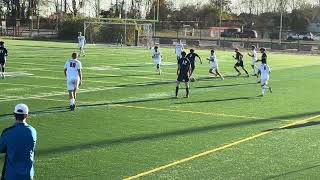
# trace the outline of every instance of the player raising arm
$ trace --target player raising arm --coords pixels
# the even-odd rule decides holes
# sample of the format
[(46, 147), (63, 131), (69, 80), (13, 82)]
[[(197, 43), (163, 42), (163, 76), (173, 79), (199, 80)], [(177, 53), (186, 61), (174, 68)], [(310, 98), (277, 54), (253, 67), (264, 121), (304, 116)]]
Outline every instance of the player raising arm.
[(152, 57), (154, 61), (154, 63), (156, 66), (157, 72), (158, 70), (159, 75), (161, 75), (161, 70), (160, 68), (162, 57), (161, 53), (158, 47), (159, 46), (155, 46), (152, 53)]
[(178, 76), (177, 80), (175, 96), (177, 99), (178, 95), (179, 87), (180, 83), (184, 81), (185, 82), (186, 92), (186, 96), (184, 97), (188, 98), (189, 96), (189, 80), (191, 73), (191, 65), (190, 61), (186, 58), (186, 54), (184, 51), (181, 53), (181, 57), (178, 62), (177, 75)]
[(3, 80), (5, 77), (5, 71), (6, 57), (8, 56), (8, 52), (6, 48), (4, 47), (4, 43), (2, 40), (0, 43), (0, 69), (1, 67), (0, 75)]
[(78, 34), (78, 39), (79, 51), (79, 55), (85, 56), (84, 47), (86, 43), (85, 36), (82, 36), (82, 34), (80, 31)]
[(77, 96), (76, 92), (78, 88), (82, 83), (82, 67), (81, 62), (76, 58), (78, 57), (77, 53), (72, 53), (72, 59), (68, 60), (65, 64), (64, 68), (64, 72), (67, 82), (67, 89), (69, 93), (70, 105), (71, 112), (72, 111), (74, 111), (75, 107), (76, 107), (75, 102)]
[(256, 47), (253, 45), (251, 46), (252, 50), (251, 48), (251, 53), (248, 53), (248, 54), (252, 59), (251, 66), (253, 70), (253, 76), (256, 76), (256, 68), (257, 56)]
[(259, 65), (258, 73), (257, 77), (261, 76), (260, 82), (261, 86), (262, 97), (263, 96), (264, 96), (266, 88), (267, 90), (268, 88), (271, 94), (272, 92), (272, 88), (270, 86), (266, 86), (268, 85), (269, 77), (269, 76), (271, 72), (270, 67), (266, 64), (266, 60), (262, 60), (262, 62), (260, 66)]
[(209, 73), (210, 73), (216, 76), (218, 75), (222, 80), (224, 79), (222, 75), (220, 73), (218, 68), (218, 64), (216, 55), (214, 50), (211, 50), (210, 54), (211, 53), (209, 58), (206, 59), (209, 60), (210, 66)]
[(234, 68), (238, 73), (237, 77), (238, 76), (242, 75), (241, 74), (239, 70), (238, 71), (238, 67), (240, 67), (244, 70), (248, 77), (249, 77), (249, 75), (246, 69), (244, 68), (243, 55), (240, 53), (238, 48), (236, 48), (235, 51), (236, 52), (236, 56), (233, 56), (234, 59), (237, 60), (236, 65), (235, 63)]

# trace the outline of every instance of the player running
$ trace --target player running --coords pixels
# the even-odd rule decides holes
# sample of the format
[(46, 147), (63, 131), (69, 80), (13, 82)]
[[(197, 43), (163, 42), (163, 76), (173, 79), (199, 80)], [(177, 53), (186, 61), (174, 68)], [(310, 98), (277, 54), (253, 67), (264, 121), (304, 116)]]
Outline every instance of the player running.
[[(202, 64), (202, 62), (201, 58), (198, 54), (194, 52), (194, 49), (190, 49), (190, 53), (185, 57), (190, 61), (191, 65), (191, 75), (192, 75), (195, 69), (195, 63), (197, 57), (199, 59), (201, 64)], [(196, 78), (192, 77), (190, 78), (194, 79)]]
[(260, 66), (259, 65), (258, 73), (257, 77), (261, 76), (260, 82), (261, 86), (262, 96), (264, 96), (266, 88), (267, 90), (268, 88), (271, 94), (272, 92), (272, 88), (270, 86), (266, 86), (268, 85), (269, 77), (269, 76), (271, 72), (270, 67), (267, 65), (266, 60), (267, 59), (264, 59), (260, 62), (262, 62)]
[(6, 57), (8, 56), (8, 52), (6, 48), (4, 47), (4, 43), (2, 40), (0, 43), (0, 66), (1, 70), (0, 75), (3, 80), (5, 77), (5, 71)]
[(178, 39), (176, 44), (175, 51), (177, 58), (177, 60), (178, 62), (181, 57), (181, 54), (184, 49), (184, 47), (180, 39)]
[(178, 95), (179, 87), (180, 83), (184, 81), (185, 83), (186, 90), (186, 94), (185, 98), (188, 98), (189, 96), (189, 80), (191, 73), (191, 65), (190, 61), (186, 58), (186, 54), (184, 51), (181, 53), (181, 57), (178, 62), (177, 77), (178, 75), (177, 82), (175, 96), (177, 99)]
[(266, 49), (264, 48), (260, 48), (260, 52), (262, 53), (261, 59), (257, 60), (258, 63), (260, 61), (261, 63), (264, 59), (267, 64), (267, 58)]
[(209, 60), (210, 66), (209, 73), (210, 73), (216, 76), (218, 75), (222, 80), (224, 80), (223, 76), (220, 73), (218, 67), (218, 63), (216, 55), (214, 50), (211, 50), (211, 53), (209, 58), (206, 59)]
[(256, 76), (256, 70), (257, 66), (256, 68), (257, 56), (256, 48), (253, 44), (251, 47), (252, 49), (251, 48), (251, 53), (248, 53), (248, 54), (252, 59), (251, 66), (253, 70), (253, 76)]
[(242, 75), (241, 74), (239, 70), (238, 71), (238, 67), (240, 67), (244, 70), (247, 75), (248, 78), (249, 76), (249, 74), (245, 68), (244, 69), (243, 55), (240, 53), (238, 48), (235, 49), (236, 54), (237, 55), (232, 57), (236, 60), (237, 60), (237, 62), (234, 66), (234, 68), (238, 73), (237, 77), (238, 76)]
[(156, 66), (157, 72), (158, 70), (159, 75), (161, 75), (161, 71), (160, 67), (162, 59), (162, 56), (160, 51), (158, 47), (159, 46), (155, 46), (152, 53), (152, 57), (154, 61), (154, 63)]
[(70, 105), (71, 112), (72, 110), (73, 112), (76, 106), (75, 104), (76, 96), (76, 92), (78, 88), (82, 83), (82, 67), (81, 62), (76, 58), (78, 57), (77, 53), (72, 53), (72, 59), (68, 60), (65, 64), (64, 68), (64, 72), (67, 82), (67, 89), (69, 93)]
[(84, 47), (86, 43), (85, 36), (82, 36), (82, 34), (80, 31), (78, 34), (78, 39), (79, 51), (80, 49), (79, 55), (85, 56)]

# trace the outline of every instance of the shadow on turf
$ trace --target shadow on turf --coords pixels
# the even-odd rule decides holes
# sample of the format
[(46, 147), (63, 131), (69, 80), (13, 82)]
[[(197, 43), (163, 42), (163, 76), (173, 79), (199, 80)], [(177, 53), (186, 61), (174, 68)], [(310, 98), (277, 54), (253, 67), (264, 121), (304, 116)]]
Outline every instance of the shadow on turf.
[(252, 83), (238, 83), (232, 84), (218, 85), (212, 85), (208, 86), (194, 87), (197, 88), (201, 88), (199, 89), (204, 88), (216, 88), (220, 87), (218, 88), (224, 87), (228, 87), (243, 86), (256, 84), (258, 83), (254, 83), (250, 82)]
[(114, 139), (109, 139), (93, 142), (83, 144), (66, 146), (53, 148), (49, 149), (43, 149), (36, 152), (37, 156), (44, 156), (57, 153), (61, 153), (74, 151), (78, 150), (89, 149), (99, 147), (104, 147), (108, 146), (121, 144), (125, 144), (142, 141), (148, 141), (158, 139), (162, 139), (185, 135), (201, 133), (228, 128), (232, 128), (252, 125), (263, 124), (284, 120), (291, 119), (301, 118), (307, 116), (320, 114), (320, 112), (313, 112), (311, 113), (304, 113), (291, 115), (279, 116), (271, 118), (264, 119), (246, 120), (238, 122), (227, 123), (221, 124), (217, 124), (200, 127), (195, 127), (183, 129), (172, 131), (157, 133), (144, 134), (134, 135), (129, 137), (125, 137)]
[(232, 101), (241, 100), (249, 100), (256, 99), (262, 96), (260, 96), (259, 94), (259, 96), (245, 97), (228, 98), (224, 99), (218, 99), (206, 100), (200, 101), (184, 102), (180, 102), (175, 104), (188, 104), (203, 103), (218, 102)]
[[(28, 114), (31, 116), (39, 115), (52, 114), (61, 113), (65, 112), (69, 112), (70, 110), (68, 108), (64, 107), (60, 107), (58, 108), (51, 108), (47, 110), (39, 111), (33, 111)], [(2, 119), (13, 118), (13, 113), (9, 114), (4, 114), (0, 115), (0, 120)]]
[(152, 75), (156, 75), (156, 73), (151, 74), (152, 73), (148, 74), (139, 74), (141, 75), (135, 74), (120, 75), (109, 75), (95, 76), (90, 76), (85, 78), (107, 78), (111, 77), (109, 78), (120, 77), (137, 77), (135, 76), (142, 77)]
[(274, 178), (281, 179), (281, 177), (292, 174), (299, 173), (303, 171), (312, 169), (320, 167), (320, 165), (315, 165), (313, 166), (312, 166), (296, 170), (287, 172), (282, 174), (277, 175), (266, 178), (263, 180), (276, 179)]
[(265, 130), (266, 131), (272, 131), (285, 130), (294, 129), (307, 127), (319, 125), (320, 123), (320, 121), (312, 121), (304, 123), (303, 123), (290, 126), (282, 128), (277, 128)]

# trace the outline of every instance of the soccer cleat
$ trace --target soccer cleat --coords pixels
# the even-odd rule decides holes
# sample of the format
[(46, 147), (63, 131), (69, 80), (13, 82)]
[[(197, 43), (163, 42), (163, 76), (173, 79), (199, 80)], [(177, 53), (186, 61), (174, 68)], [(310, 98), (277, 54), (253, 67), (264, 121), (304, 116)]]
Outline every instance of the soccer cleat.
[(272, 93), (272, 88), (270, 86), (269, 89), (270, 93)]
[(73, 111), (74, 111), (76, 106), (75, 105), (75, 104), (71, 105), (70, 106), (70, 110)]
[(221, 80), (224, 80), (224, 77), (221, 77)]
[(241, 74), (240, 71), (237, 75), (238, 76), (242, 75)]
[(183, 97), (185, 98), (189, 98), (189, 94), (188, 96)]

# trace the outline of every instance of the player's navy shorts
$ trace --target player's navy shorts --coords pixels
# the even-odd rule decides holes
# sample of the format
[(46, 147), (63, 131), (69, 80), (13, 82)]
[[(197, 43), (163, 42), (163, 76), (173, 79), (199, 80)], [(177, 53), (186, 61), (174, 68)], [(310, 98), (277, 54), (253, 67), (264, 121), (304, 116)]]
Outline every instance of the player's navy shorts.
[(187, 74), (179, 74), (177, 80), (177, 81), (182, 82), (189, 82), (190, 79), (189, 78)]
[(244, 67), (243, 61), (240, 61), (236, 63), (235, 66), (236, 67)]

